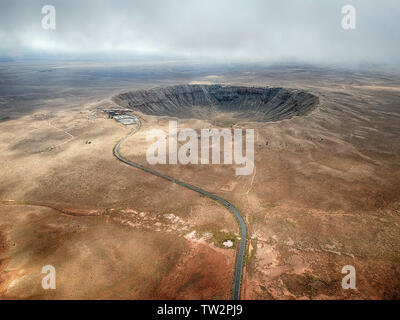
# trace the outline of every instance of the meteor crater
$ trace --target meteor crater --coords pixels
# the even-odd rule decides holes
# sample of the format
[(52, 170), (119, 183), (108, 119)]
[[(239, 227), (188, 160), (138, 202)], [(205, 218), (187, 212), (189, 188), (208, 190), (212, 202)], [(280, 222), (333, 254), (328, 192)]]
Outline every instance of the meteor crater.
[(117, 95), (112, 99), (119, 105), (149, 115), (174, 117), (184, 119), (206, 119), (212, 121), (215, 125), (227, 126), (246, 121), (266, 122), (277, 121), (307, 114), (313, 110), (319, 103), (319, 98), (312, 94), (301, 90), (275, 87), (252, 87), (217, 85), (175, 85), (177, 86), (162, 87), (146, 90), (131, 91)]

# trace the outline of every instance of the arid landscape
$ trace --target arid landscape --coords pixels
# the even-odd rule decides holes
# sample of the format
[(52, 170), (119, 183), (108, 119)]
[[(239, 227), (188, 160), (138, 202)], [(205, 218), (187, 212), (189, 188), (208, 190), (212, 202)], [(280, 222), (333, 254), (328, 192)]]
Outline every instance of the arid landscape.
[[(121, 145), (120, 153), (129, 160), (212, 193), (234, 205), (247, 223), (247, 234), (241, 294), (241, 299), (400, 299), (400, 75), (392, 71), (332, 68), (307, 65), (213, 65), (166, 62), (127, 64), (58, 62), (51, 63), (0, 63), (0, 299), (231, 299), (235, 262), (240, 236), (238, 224), (231, 212), (214, 200), (166, 180), (120, 162), (113, 154), (114, 146), (137, 125), (124, 125), (109, 117), (103, 110), (122, 107), (141, 120), (141, 129)], [(229, 128), (255, 129), (254, 173), (247, 176), (235, 176), (234, 165), (149, 165), (146, 159), (146, 151), (151, 143), (145, 136), (152, 129), (161, 129), (168, 133), (169, 120), (177, 120), (180, 129)], [(205, 109), (201, 102), (203, 95), (189, 103), (188, 96), (173, 107), (160, 101), (173, 92), (171, 86), (202, 89), (211, 99), (220, 99), (222, 106)], [(285, 107), (265, 116), (253, 98), (255, 88), (267, 88), (268, 95), (280, 97), (279, 103), (267, 105), (275, 108), (285, 101)], [(357, 290), (343, 290), (342, 285), (342, 267), (353, 264), (357, 272)], [(42, 268), (51, 264), (57, 269), (57, 290), (42, 289)], [(232, 91), (248, 96), (241, 110), (225, 101), (234, 101)]]

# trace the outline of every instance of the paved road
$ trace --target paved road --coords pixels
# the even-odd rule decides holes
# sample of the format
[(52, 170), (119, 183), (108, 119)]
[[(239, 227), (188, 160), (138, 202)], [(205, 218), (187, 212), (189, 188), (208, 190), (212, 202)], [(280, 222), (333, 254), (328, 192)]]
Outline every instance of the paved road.
[(126, 159), (120, 155), (119, 150), (120, 146), (131, 136), (140, 130), (141, 126), (141, 121), (137, 117), (137, 127), (117, 144), (114, 149), (114, 155), (121, 161), (129, 165), (144, 171), (182, 186), (204, 195), (220, 203), (226, 207), (232, 212), (239, 224), (241, 237), (239, 246), (237, 251), (235, 267), (233, 289), (233, 300), (240, 300), (240, 292), (244, 259), (246, 248), (247, 230), (245, 222), (238, 210), (231, 204), (227, 201), (215, 195), (195, 186), (186, 183), (155, 171), (139, 164), (134, 163)]

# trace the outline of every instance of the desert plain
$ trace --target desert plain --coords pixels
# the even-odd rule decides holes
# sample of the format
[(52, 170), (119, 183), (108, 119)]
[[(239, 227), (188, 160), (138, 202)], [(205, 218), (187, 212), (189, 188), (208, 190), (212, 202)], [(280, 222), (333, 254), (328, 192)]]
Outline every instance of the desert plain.
[[(237, 222), (227, 209), (211, 199), (120, 162), (113, 155), (113, 147), (136, 127), (124, 125), (108, 117), (103, 109), (119, 107), (115, 97), (128, 92), (177, 85), (210, 85), (285, 88), (304, 91), (319, 98), (318, 105), (304, 113), (283, 119), (260, 121), (253, 117), (227, 115), (220, 112), (196, 113), (191, 117), (179, 113), (151, 114), (136, 109), (130, 112), (141, 120), (142, 128), (122, 145), (120, 151), (127, 159), (146, 166), (147, 132), (152, 129), (168, 130), (169, 120), (177, 120), (180, 128), (249, 128), (255, 131), (254, 172), (247, 176), (236, 176), (233, 165), (154, 165), (152, 169), (213, 193), (235, 205), (245, 219), (248, 231), (247, 244), (241, 291), (241, 299), (400, 299), (400, 74), (371, 68), (351, 69), (305, 65), (213, 64), (164, 62), (119, 64), (56, 61), (24, 63), (0, 62), (0, 299), (231, 299), (236, 250), (240, 236)], [(42, 285), (42, 266), (53, 265), (57, 272), (57, 290), (43, 290)], [(358, 282), (355, 290), (343, 290), (341, 269), (347, 264), (355, 267)], [(229, 240), (233, 242), (232, 248), (222, 244)]]

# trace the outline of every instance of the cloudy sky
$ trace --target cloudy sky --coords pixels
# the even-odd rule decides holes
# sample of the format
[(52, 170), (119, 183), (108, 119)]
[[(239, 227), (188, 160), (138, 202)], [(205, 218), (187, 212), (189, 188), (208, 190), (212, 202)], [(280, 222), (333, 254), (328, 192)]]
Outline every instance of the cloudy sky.
[[(0, 56), (18, 57), (30, 54), (104, 55), (112, 57), (133, 57), (140, 55), (205, 59), (276, 61), (346, 63), (367, 62), (400, 64), (400, 1), (395, 0), (232, 0), (46, 0), (0, 0)], [(356, 8), (356, 30), (343, 30), (341, 23), (343, 16), (341, 8), (348, 3)], [(46, 30), (42, 28), (42, 6), (52, 4), (56, 10), (56, 30)]]

